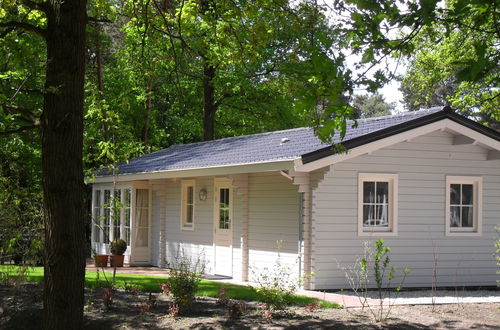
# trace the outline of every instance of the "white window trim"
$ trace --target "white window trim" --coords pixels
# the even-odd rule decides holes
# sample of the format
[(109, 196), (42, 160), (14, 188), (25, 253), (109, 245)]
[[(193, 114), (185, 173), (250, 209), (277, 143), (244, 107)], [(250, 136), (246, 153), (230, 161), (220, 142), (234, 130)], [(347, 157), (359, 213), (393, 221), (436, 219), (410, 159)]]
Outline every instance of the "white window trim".
[[(125, 194), (125, 189), (130, 189), (131, 195), (131, 199), (130, 212), (131, 216), (130, 221), (130, 241), (127, 246), (130, 248), (133, 239), (132, 230), (132, 208), (133, 190), (136, 189), (135, 184), (130, 184), (105, 185), (96, 185), (93, 187), (92, 198), (92, 209), (95, 210), (95, 192), (100, 190), (100, 213), (101, 217), (104, 217), (104, 211), (107, 207), (104, 207), (104, 191), (109, 189), (112, 198), (114, 195), (114, 190), (120, 190), (120, 198), (121, 202), (124, 202)], [(97, 244), (97, 246), (108, 246), (115, 239), (113, 227), (113, 222), (110, 220), (108, 234), (110, 239), (110, 243), (104, 243), (104, 231), (99, 228), (99, 242), (96, 242), (94, 232), (92, 232), (92, 244)], [(125, 207), (120, 207), (120, 237), (125, 239)], [(149, 185), (139, 184), (138, 187), (145, 187), (142, 189), (149, 189)], [(100, 220), (92, 218), (92, 228), (95, 224), (95, 222)], [(113, 216), (113, 211), (110, 206), (110, 218), (111, 220)], [(104, 227), (104, 222), (98, 225)], [(94, 217), (94, 210), (91, 217)]]
[[(183, 231), (194, 231), (195, 229), (195, 222), (196, 198), (196, 187), (195, 180), (182, 180), (181, 185), (181, 197), (180, 220), (180, 229)], [(194, 187), (193, 188), (193, 213), (192, 226), (186, 226), (185, 223), (185, 208), (187, 201), (185, 192), (187, 187), (189, 187), (190, 186)]]
[[(398, 174), (380, 173), (358, 173), (358, 236), (367, 237), (365, 236), (389, 237), (398, 235)], [(389, 182), (389, 227), (387, 230), (380, 228), (367, 228), (363, 226), (363, 181), (385, 181)]]
[[(470, 237), (482, 235), (482, 177), (464, 176), (446, 176), (446, 196), (445, 219), (445, 236), (465, 236)], [(474, 212), (473, 219), (473, 226), (471, 229), (465, 228), (452, 228), (450, 225), (450, 188), (451, 184), (473, 184), (473, 190), (474, 199), (473, 204)]]

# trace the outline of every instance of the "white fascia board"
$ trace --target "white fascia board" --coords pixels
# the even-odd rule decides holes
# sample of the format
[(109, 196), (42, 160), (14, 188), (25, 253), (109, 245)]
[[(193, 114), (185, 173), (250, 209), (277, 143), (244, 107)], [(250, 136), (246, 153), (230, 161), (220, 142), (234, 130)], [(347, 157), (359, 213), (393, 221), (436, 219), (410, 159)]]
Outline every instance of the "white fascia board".
[(469, 128), (449, 119), (445, 119), (419, 127), (397, 134), (369, 143), (353, 148), (344, 153), (328, 156), (309, 163), (303, 164), (297, 160), (295, 163), (295, 172), (309, 172), (359, 156), (386, 147), (423, 135), (439, 130), (446, 129), (462, 135), (466, 136), (475, 141), (494, 150), (500, 150), (500, 142), (474, 130)]
[(141, 180), (148, 180), (174, 178), (183, 178), (205, 176), (225, 175), (243, 173), (263, 172), (285, 170), (289, 170), (293, 169), (294, 159), (287, 159), (285, 160), (281, 160), (268, 162), (247, 164), (236, 164), (202, 168), (193, 168), (170, 170), (146, 173), (124, 174), (119, 174), (115, 176), (110, 176), (96, 177), (93, 181), (89, 182), (93, 184), (98, 183), (121, 182), (127, 182)]

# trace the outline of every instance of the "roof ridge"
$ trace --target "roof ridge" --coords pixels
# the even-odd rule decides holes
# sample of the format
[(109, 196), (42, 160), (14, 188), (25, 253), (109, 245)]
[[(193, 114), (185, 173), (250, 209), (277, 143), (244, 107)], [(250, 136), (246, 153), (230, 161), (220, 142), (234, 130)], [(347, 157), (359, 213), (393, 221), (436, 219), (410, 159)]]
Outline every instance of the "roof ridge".
[(389, 115), (373, 117), (356, 119), (356, 121), (362, 121), (362, 122), (379, 120), (400, 117), (410, 116), (423, 113), (432, 112), (436, 112), (442, 110), (444, 110), (444, 107), (431, 107), (431, 108), (415, 110), (416, 111), (405, 111), (398, 113)]

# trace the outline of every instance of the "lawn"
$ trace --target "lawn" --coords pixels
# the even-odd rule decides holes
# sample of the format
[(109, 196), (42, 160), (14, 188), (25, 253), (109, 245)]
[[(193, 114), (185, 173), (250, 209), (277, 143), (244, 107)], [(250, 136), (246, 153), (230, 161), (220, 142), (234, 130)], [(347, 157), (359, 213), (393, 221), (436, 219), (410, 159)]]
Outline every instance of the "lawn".
[[(217, 297), (221, 287), (225, 287), (227, 298), (249, 301), (261, 301), (261, 297), (255, 289), (251, 287), (206, 280), (201, 280), (198, 287), (197, 296)], [(116, 274), (116, 287), (123, 289), (127, 286), (132, 286), (143, 292), (161, 292), (160, 285), (165, 282), (164, 278), (157, 276), (152, 276), (132, 274)], [(112, 281), (112, 274), (93, 271), (86, 271), (85, 277), (86, 287), (91, 288), (102, 287), (107, 286), (108, 281)], [(292, 304), (298, 306), (305, 306), (315, 301), (320, 303), (323, 308), (339, 308), (341, 307), (337, 304), (312, 298), (301, 295), (293, 295)], [(26, 269), (25, 278), (27, 282), (42, 282), (44, 275), (43, 267), (31, 267)], [(0, 280), (3, 278), (16, 276), (19, 272), (19, 266), (5, 265), (0, 265)]]

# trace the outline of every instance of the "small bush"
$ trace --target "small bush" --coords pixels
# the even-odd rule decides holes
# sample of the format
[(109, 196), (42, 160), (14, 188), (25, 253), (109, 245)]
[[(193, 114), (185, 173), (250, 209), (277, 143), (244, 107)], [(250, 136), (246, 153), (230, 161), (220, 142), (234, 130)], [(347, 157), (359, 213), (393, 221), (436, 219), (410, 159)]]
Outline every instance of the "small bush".
[(218, 295), (217, 304), (223, 306), (227, 306), (230, 300), (227, 296), (227, 290), (225, 286), (221, 286), (218, 292)]
[(178, 305), (173, 304), (171, 305), (170, 305), (167, 312), (167, 316), (170, 317), (174, 318), (178, 316), (180, 313), (180, 309)]
[(237, 319), (241, 317), (247, 310), (247, 306), (245, 302), (240, 300), (229, 300), (226, 305), (226, 307), (229, 319)]
[(267, 322), (271, 322), (273, 318), (275, 310), (274, 307), (273, 307), (268, 304), (264, 303), (260, 305), (260, 314), (263, 320), (264, 320)]
[(110, 251), (112, 254), (113, 255), (123, 255), (125, 252), (127, 248), (127, 243), (122, 239), (115, 239), (117, 240), (113, 240), (110, 245)]
[(113, 302), (113, 289), (109, 287), (103, 289), (103, 296), (102, 294), (103, 305), (105, 310), (109, 310), (112, 306)]
[(318, 302), (314, 301), (304, 307), (306, 311), (311, 312), (313, 312), (320, 308), (320, 306)]
[(169, 294), (172, 298), (174, 305), (179, 308), (179, 313), (185, 313), (189, 312), (195, 299), (195, 294), (198, 288), (199, 283), (201, 280), (201, 276), (204, 272), (205, 268), (205, 262), (204, 255), (202, 254), (197, 255), (196, 259), (193, 259), (189, 256), (180, 248), (174, 260), (175, 261), (168, 265), (170, 269), (170, 275), (166, 282), (160, 286), (165, 294)]
[[(291, 266), (287, 264), (283, 264), (281, 261), (280, 253), (278, 253), (278, 257), (272, 269), (265, 267), (259, 271), (254, 271), (254, 281), (259, 285), (256, 289), (260, 296), (262, 301), (268, 304), (275, 309), (279, 310), (284, 309), (293, 302), (293, 297), (300, 285), (300, 281), (294, 277), (294, 273)], [(278, 246), (280, 247), (280, 242), (278, 242)]]
[(143, 314), (149, 312), (156, 304), (156, 297), (150, 293), (149, 292), (148, 300), (138, 306), (140, 313)]

